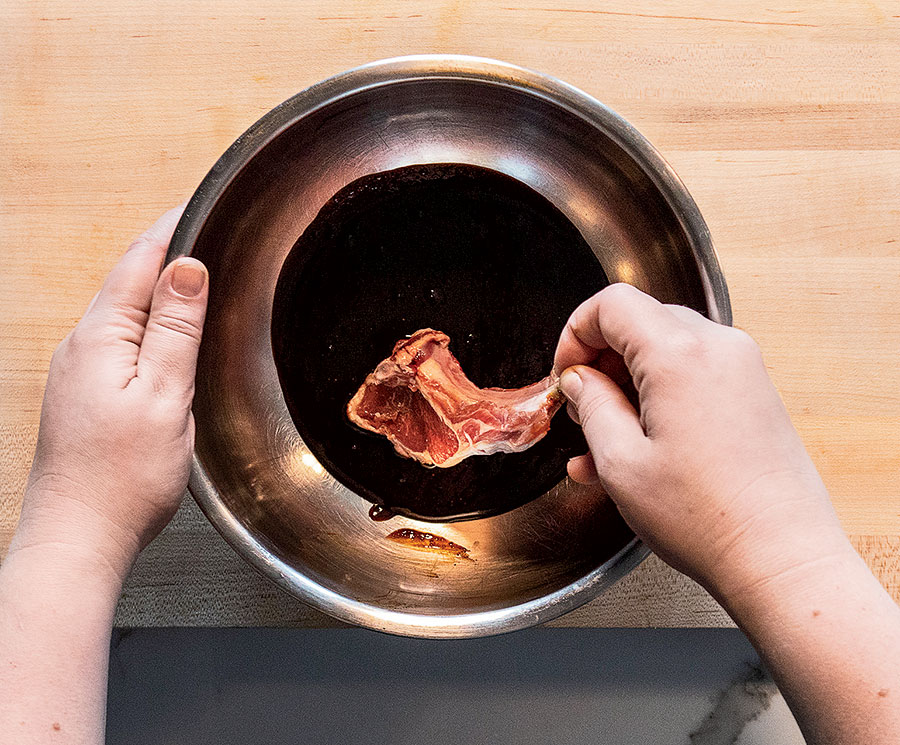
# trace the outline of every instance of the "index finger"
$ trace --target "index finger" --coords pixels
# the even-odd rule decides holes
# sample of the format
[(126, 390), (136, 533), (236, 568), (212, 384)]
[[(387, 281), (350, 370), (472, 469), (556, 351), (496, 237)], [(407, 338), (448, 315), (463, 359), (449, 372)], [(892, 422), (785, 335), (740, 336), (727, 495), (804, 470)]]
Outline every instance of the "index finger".
[(659, 301), (630, 285), (619, 283), (607, 287), (584, 302), (572, 313), (562, 333), (554, 358), (554, 370), (559, 373), (574, 365), (591, 365), (604, 349), (611, 349), (624, 357), (626, 363), (630, 363), (638, 351), (672, 330), (678, 321)]
[(88, 314), (98, 313), (103, 314), (125, 310), (133, 310), (145, 314), (149, 312), (152, 296), (169, 243), (184, 209), (183, 204), (166, 212), (155, 223), (134, 241), (106, 278), (102, 288), (90, 306)]

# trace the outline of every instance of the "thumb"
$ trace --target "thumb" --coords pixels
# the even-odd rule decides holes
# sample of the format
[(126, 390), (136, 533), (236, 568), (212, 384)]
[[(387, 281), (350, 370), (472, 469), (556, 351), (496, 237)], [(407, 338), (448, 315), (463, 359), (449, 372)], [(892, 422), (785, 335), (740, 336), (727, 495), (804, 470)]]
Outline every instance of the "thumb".
[(208, 272), (201, 262), (192, 258), (179, 258), (164, 269), (156, 283), (149, 316), (138, 359), (138, 377), (149, 379), (154, 389), (175, 396), (192, 397), (197, 358), (205, 316), (208, 297)]
[(637, 413), (620, 387), (607, 376), (594, 368), (579, 365), (563, 370), (560, 382), (561, 391), (575, 407), (598, 474), (602, 480), (609, 476), (616, 466), (626, 460), (633, 460), (637, 450), (642, 449), (647, 441)]

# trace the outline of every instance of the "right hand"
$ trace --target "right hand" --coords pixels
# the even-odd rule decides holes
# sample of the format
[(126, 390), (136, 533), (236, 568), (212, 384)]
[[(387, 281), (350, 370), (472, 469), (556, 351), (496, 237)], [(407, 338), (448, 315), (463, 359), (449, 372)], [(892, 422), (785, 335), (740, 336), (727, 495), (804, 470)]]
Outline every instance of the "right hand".
[[(768, 376), (757, 344), (744, 332), (709, 321), (691, 309), (662, 304), (628, 284), (611, 285), (582, 304), (570, 317), (557, 348), (554, 369), (562, 374), (561, 387), (570, 402), (569, 413), (582, 425), (591, 453), (569, 461), (569, 476), (582, 483), (600, 482), (630, 526), (662, 559), (700, 582), (718, 596), (747, 591), (849, 548), (824, 486)], [(600, 370), (614, 354), (621, 355), (636, 389), (640, 414), (618, 384)]]

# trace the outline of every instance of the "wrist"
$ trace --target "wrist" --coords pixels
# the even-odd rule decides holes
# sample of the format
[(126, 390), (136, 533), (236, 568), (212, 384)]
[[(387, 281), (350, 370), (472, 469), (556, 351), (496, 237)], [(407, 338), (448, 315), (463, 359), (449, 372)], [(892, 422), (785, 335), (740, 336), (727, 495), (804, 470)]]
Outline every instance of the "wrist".
[(21, 517), (11, 544), (8, 558), (14, 555), (28, 556), (28, 561), (38, 561), (46, 564), (49, 570), (76, 573), (83, 578), (90, 576), (119, 591), (127, 576), (140, 549), (139, 540), (135, 534), (123, 528), (91, 505), (80, 488), (72, 484), (50, 483), (50, 479), (41, 479), (29, 484), (23, 502)]
[(0, 615), (17, 619), (17, 623), (39, 637), (44, 634), (41, 629), (62, 638), (84, 639), (85, 635), (102, 640), (112, 626), (116, 607), (123, 587), (119, 575), (111, 570), (102, 560), (76, 552), (67, 544), (27, 544), (14, 540), (0, 570)]
[(117, 601), (130, 567), (118, 558), (111, 559), (108, 552), (99, 549), (88, 534), (82, 534), (74, 538), (67, 533), (43, 530), (40, 526), (29, 527), (27, 518), (16, 531), (2, 564), (3, 571), (21, 576), (27, 575), (38, 580), (43, 587), (64, 590), (81, 588), (95, 596), (101, 595)]
[(839, 527), (833, 530), (800, 530), (790, 539), (781, 538), (769, 541), (762, 545), (747, 545), (735, 550), (732, 560), (724, 562), (706, 587), (740, 626), (749, 618), (758, 617), (768, 609), (781, 608), (790, 603), (814, 600), (824, 585), (834, 577), (856, 568), (862, 561)]
[(116, 606), (124, 582), (119, 572), (114, 570), (101, 556), (84, 552), (66, 542), (51, 543), (23, 541), (16, 535), (0, 568), (5, 589), (12, 583), (21, 590), (21, 595), (49, 595), (60, 598), (78, 599), (79, 603), (87, 597), (91, 603), (100, 602), (99, 608)]
[(788, 471), (773, 473), (752, 483), (752, 489), (746, 489), (733, 498), (730, 509), (721, 510), (722, 523), (711, 522), (708, 534), (705, 567), (699, 580), (723, 605), (744, 595), (765, 591), (767, 587), (790, 589), (793, 584), (804, 582), (806, 573), (814, 572), (817, 565), (831, 565), (856, 555), (840, 524), (824, 486), (815, 471), (801, 472)]

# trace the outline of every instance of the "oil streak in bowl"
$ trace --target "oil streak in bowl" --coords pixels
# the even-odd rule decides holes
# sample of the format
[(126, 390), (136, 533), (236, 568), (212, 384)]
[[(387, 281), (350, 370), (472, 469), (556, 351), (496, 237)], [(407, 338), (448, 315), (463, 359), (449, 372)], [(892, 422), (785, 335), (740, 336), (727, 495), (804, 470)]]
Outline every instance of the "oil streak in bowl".
[(450, 557), (456, 557), (471, 561), (468, 549), (443, 537), (410, 528), (403, 528), (394, 531), (385, 537), (390, 540), (413, 549), (434, 552)]

